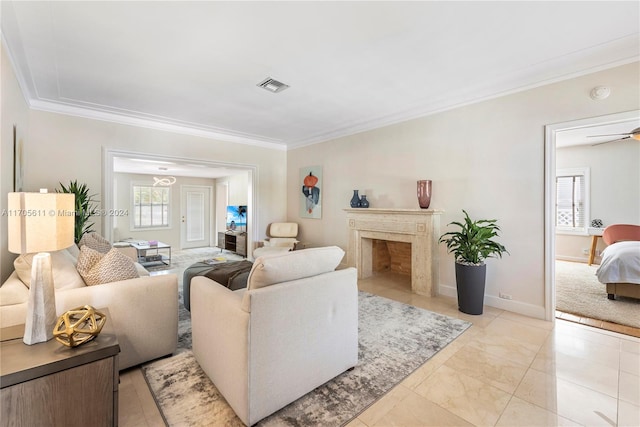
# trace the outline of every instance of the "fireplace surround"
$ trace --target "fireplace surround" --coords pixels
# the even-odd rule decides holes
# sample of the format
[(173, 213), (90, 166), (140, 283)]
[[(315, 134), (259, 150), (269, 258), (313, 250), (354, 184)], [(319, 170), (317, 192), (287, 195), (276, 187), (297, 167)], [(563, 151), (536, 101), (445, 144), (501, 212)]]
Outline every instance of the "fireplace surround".
[(359, 279), (364, 279), (373, 275), (372, 254), (373, 240), (379, 240), (411, 243), (411, 282), (412, 292), (428, 296), (436, 296), (439, 279), (439, 268), (437, 245), (440, 232), (440, 216), (444, 211), (431, 209), (387, 209), (371, 208), (367, 209), (347, 208), (348, 234), (347, 266), (357, 267)]

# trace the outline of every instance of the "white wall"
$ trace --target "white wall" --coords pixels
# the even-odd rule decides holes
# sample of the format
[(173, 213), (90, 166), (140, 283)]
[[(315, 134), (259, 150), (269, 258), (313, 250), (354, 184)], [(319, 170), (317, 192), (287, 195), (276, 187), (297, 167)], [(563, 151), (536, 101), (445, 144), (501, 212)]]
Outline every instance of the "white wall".
[[(250, 184), (250, 172), (228, 176), (230, 177), (219, 178), (216, 182), (218, 188), (223, 188), (226, 190), (228, 197), (226, 204), (219, 213), (220, 217), (216, 221), (216, 232), (224, 232), (227, 230), (226, 215), (226, 206), (244, 205), (248, 208), (246, 220), (247, 220), (247, 226), (246, 231), (249, 236), (253, 233), (261, 237), (257, 239), (248, 239), (247, 244), (247, 255), (251, 259), (252, 248), (255, 244), (255, 242), (263, 239), (265, 232), (266, 225), (262, 226), (257, 229), (251, 216), (250, 196), (249, 192)], [(218, 244), (217, 234), (214, 240)], [(262, 207), (259, 205), (258, 210)]]
[[(511, 254), (500, 260), (489, 260), (485, 303), (544, 318), (544, 145), (545, 125), (640, 108), (639, 65), (636, 63), (502, 97), (382, 128), (290, 151), (288, 155), (288, 220), (300, 223), (300, 239), (313, 245), (336, 244), (347, 249), (347, 222), (343, 208), (347, 208), (354, 188), (367, 195), (372, 208), (417, 208), (416, 180), (433, 179), (432, 208), (443, 209), (442, 232), (447, 230), (446, 224), (462, 217), (461, 209), (466, 209), (474, 219), (482, 218), (497, 219), (502, 229), (501, 241)], [(300, 192), (299, 167), (322, 165), (324, 191), (323, 218), (318, 220), (300, 218), (298, 212)], [(441, 244), (440, 251), (440, 290), (450, 294), (455, 287), (454, 261)], [(604, 84), (613, 88), (613, 94), (605, 100), (595, 101), (588, 96), (592, 87)], [(509, 302), (497, 298), (499, 291), (513, 296)]]
[[(286, 217), (286, 152), (241, 144), (224, 142), (205, 138), (90, 119), (34, 110), (30, 110), (28, 114), (29, 128), (25, 148), (25, 191), (36, 191), (40, 188), (55, 189), (61, 182), (66, 183), (73, 179), (87, 184), (91, 191), (97, 194), (97, 199), (102, 201), (103, 148), (109, 149), (201, 160), (255, 167), (257, 175), (256, 197), (259, 208), (257, 218), (252, 219), (257, 240), (262, 239), (267, 224)], [(8, 254), (5, 240), (0, 248), (3, 258)], [(96, 230), (102, 230), (101, 218), (96, 218)], [(3, 159), (5, 141), (3, 136)]]
[(217, 179), (220, 183), (226, 181), (228, 186), (228, 205), (247, 205), (249, 201), (247, 190), (249, 186), (249, 177), (248, 173), (243, 173), (224, 178)]
[[(556, 149), (556, 169), (590, 167), (590, 217), (587, 221), (597, 218), (602, 220), (605, 226), (618, 223), (640, 224), (640, 142), (633, 139), (594, 146), (588, 145), (560, 148)], [(556, 234), (556, 258), (587, 262), (588, 256), (583, 254), (583, 249), (591, 247), (591, 236), (573, 236), (562, 234)], [(602, 250), (605, 246), (599, 238), (598, 250)]]
[[(114, 209), (127, 211), (129, 215), (115, 216), (114, 240), (120, 240), (128, 238), (143, 240), (158, 240), (171, 245), (175, 250), (181, 247), (181, 224), (180, 220), (181, 208), (181, 196), (180, 186), (187, 185), (207, 186), (212, 188), (212, 198), (215, 190), (215, 180), (206, 178), (176, 177), (176, 183), (171, 187), (170, 194), (171, 200), (170, 227), (165, 229), (147, 230), (133, 230), (131, 224), (131, 187), (133, 183), (153, 185), (153, 179), (152, 175), (138, 174), (114, 173), (115, 185), (115, 199)], [(211, 220), (211, 227), (214, 228), (213, 210)]]
[[(13, 191), (13, 168), (14, 164), (13, 149), (13, 126), (16, 126), (18, 141), (22, 140), (25, 144), (29, 144), (29, 118), (28, 107), (20, 89), (3, 44), (0, 53), (0, 68), (1, 78), (0, 88), (1, 104), (0, 139), (1, 143), (0, 150), (0, 188), (2, 196), (0, 200), (0, 210), (4, 212), (7, 208), (7, 194)], [(0, 269), (0, 283), (6, 279), (13, 270), (13, 262), (15, 255), (7, 252), (7, 218), (4, 214), (0, 219)]]
[[(25, 127), (25, 190), (32, 191), (75, 179), (85, 183), (100, 196), (102, 184), (102, 148), (107, 148), (257, 166), (258, 217), (254, 225), (258, 239), (264, 235), (267, 224), (285, 219), (299, 222), (301, 240), (313, 246), (336, 244), (346, 249), (346, 216), (342, 209), (347, 207), (354, 188), (368, 195), (372, 207), (417, 208), (415, 182), (419, 179), (433, 179), (432, 208), (444, 209), (442, 225), (461, 218), (461, 209), (467, 209), (473, 218), (497, 218), (503, 230), (501, 241), (512, 254), (501, 260), (490, 260), (485, 302), (491, 305), (499, 305), (498, 292), (511, 294), (513, 299), (508, 308), (531, 314), (543, 313), (544, 302), (544, 125), (640, 109), (639, 67), (636, 63), (498, 98), (367, 132), (284, 152), (149, 129), (31, 110), (26, 114), (15, 79), (4, 61), (2, 65), (2, 173), (3, 207), (9, 187), (6, 178), (9, 129), (5, 111), (11, 110)], [(323, 218), (318, 220), (299, 218), (299, 167), (323, 166)], [(441, 290), (449, 293), (455, 286), (453, 259), (440, 247)], [(588, 97), (592, 87), (604, 84), (613, 88), (613, 94), (605, 100), (595, 102)], [(6, 237), (1, 235), (2, 278), (9, 274)]]

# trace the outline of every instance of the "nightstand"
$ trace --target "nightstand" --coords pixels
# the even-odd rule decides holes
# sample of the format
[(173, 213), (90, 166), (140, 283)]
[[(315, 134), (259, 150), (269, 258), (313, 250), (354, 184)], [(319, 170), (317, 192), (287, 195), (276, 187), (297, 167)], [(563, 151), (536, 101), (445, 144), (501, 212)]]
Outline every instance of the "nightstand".
[(591, 266), (595, 258), (596, 249), (597, 245), (598, 237), (602, 237), (604, 229), (600, 228), (589, 227), (588, 232), (592, 237), (591, 241), (591, 245), (589, 254), (588, 265)]
[(24, 325), (0, 329), (0, 355), (2, 362), (0, 366), (0, 401), (1, 411), (0, 426), (118, 426), (118, 387), (119, 379), (118, 356), (120, 349), (116, 335), (112, 328), (108, 309), (98, 309), (108, 317), (100, 334), (93, 340), (74, 348), (66, 347), (54, 339), (34, 345), (23, 344)]

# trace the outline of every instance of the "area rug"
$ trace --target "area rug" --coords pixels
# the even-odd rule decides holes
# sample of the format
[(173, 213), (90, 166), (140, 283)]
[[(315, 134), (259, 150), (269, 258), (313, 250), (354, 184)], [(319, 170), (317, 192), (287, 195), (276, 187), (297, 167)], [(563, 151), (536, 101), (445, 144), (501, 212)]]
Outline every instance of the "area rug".
[(171, 261), (169, 265), (160, 263), (150, 264), (145, 266), (145, 269), (151, 272), (177, 272), (177, 270), (185, 271), (183, 270), (193, 263), (207, 259), (211, 259), (215, 257), (222, 257), (229, 261), (235, 261), (244, 259), (243, 257), (227, 251), (222, 251), (218, 248), (212, 247), (205, 247), (203, 248), (198, 248), (182, 250), (174, 250), (172, 253)]
[[(452, 318), (364, 292), (359, 292), (359, 362), (355, 368), (338, 376), (258, 423), (259, 426), (340, 426), (349, 422), (466, 330), (471, 324), (465, 321)], [(181, 349), (171, 358), (153, 362), (143, 367), (144, 376), (168, 426), (201, 426), (205, 425), (242, 426), (241, 422), (197, 363), (190, 349), (190, 327), (185, 327), (187, 314), (182, 313), (180, 333), (185, 335), (180, 341)]]
[(606, 285), (600, 283), (595, 275), (598, 265), (589, 265), (582, 263), (563, 261), (556, 261), (556, 273), (555, 277), (556, 291), (556, 310), (584, 317), (640, 328), (640, 299), (616, 296), (616, 300), (608, 300), (606, 290)]

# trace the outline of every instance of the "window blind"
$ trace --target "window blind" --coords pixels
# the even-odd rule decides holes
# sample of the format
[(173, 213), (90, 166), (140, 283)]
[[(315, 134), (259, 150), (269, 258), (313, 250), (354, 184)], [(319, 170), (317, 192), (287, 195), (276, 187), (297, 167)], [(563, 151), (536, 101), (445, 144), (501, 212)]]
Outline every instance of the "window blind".
[(560, 176), (556, 177), (556, 190), (557, 194), (556, 207), (556, 226), (560, 227), (579, 228), (584, 228), (586, 223), (585, 206), (585, 177), (582, 175), (573, 175), (569, 176)]

